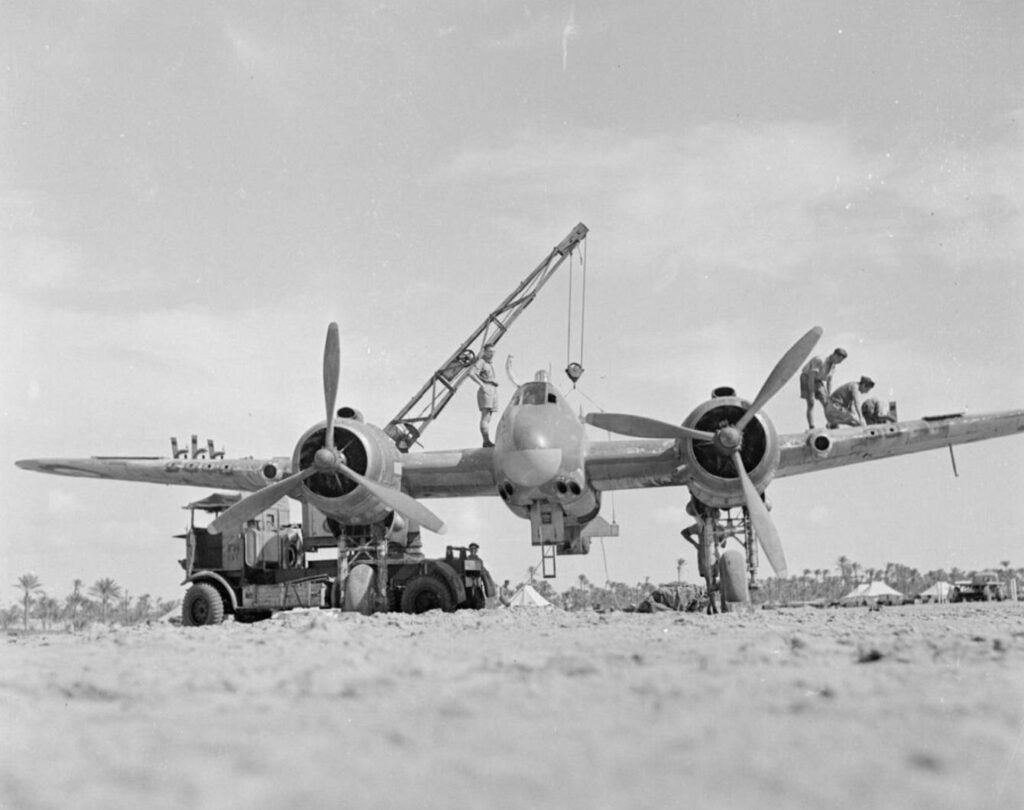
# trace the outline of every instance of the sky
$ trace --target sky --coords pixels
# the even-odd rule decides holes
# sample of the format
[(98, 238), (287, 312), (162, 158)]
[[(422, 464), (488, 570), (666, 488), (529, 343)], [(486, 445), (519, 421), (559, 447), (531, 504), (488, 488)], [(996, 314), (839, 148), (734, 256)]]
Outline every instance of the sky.
[[(843, 345), (850, 353), (837, 382), (869, 374), (905, 418), (964, 410), (975, 413), (1024, 407), (1020, 356), (1024, 345), (1024, 6), (1015, 2), (809, 2), (451, 3), (48, 2), (0, 5), (0, 422), (2, 426), (0, 604), (18, 600), (17, 576), (32, 571), (54, 597), (109, 575), (132, 595), (180, 598), (186, 505), (206, 490), (46, 476), (14, 468), (18, 458), (168, 454), (170, 436), (211, 438), (231, 456), (290, 456), (300, 434), (323, 417), (322, 352), (327, 323), (339, 322), (342, 348), (341, 401), (381, 426), (391, 419), (450, 354), (579, 221), (590, 227), (585, 256), (562, 268), (496, 349), (499, 367), (510, 353), (520, 379), (549, 368), (575, 407), (636, 413), (678, 423), (720, 384), (752, 397), (783, 352), (812, 325), (823, 327), (822, 353)], [(1012, 437), (956, 449), (957, 478), (945, 450), (780, 480), (768, 490), (792, 572), (832, 570), (841, 555), (873, 568), (894, 561), (923, 570), (1024, 564), (1024, 440)], [(683, 578), (696, 582), (696, 559), (681, 538), (687, 492), (675, 488), (606, 495), (602, 514), (621, 528), (585, 557), (559, 557), (556, 590), (577, 581), (672, 581), (683, 557)], [(539, 559), (524, 522), (495, 499), (430, 500), (450, 533), (426, 538), (427, 553), (475, 540), (496, 579), (520, 580)], [(425, 450), (477, 445), (475, 394), (466, 385), (422, 439)], [(803, 430), (805, 415), (795, 379), (764, 410), (781, 433)], [(571, 358), (587, 369), (574, 391), (561, 370)]]

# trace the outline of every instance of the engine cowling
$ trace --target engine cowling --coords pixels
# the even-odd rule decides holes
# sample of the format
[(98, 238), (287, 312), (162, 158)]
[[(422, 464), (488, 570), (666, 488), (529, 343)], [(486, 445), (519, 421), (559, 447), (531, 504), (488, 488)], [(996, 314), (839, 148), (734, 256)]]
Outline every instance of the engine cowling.
[[(683, 440), (681, 444), (682, 455), (690, 474), (687, 485), (693, 495), (705, 504), (718, 508), (730, 508), (743, 505), (745, 501), (741, 481), (729, 453), (715, 441)], [(780, 449), (776, 429), (764, 413), (758, 413), (746, 426), (743, 432), (740, 455), (751, 481), (759, 492), (763, 492), (772, 479), (780, 461)], [(687, 416), (682, 425), (695, 429), (715, 433), (721, 428), (737, 423), (750, 406), (750, 402), (737, 396), (720, 396), (704, 402)]]
[[(391, 439), (379, 428), (353, 418), (336, 418), (334, 425), (334, 445), (344, 458), (344, 463), (354, 471), (376, 483), (399, 489), (401, 482), (400, 454)], [(345, 525), (365, 525), (385, 519), (393, 511), (361, 485), (343, 475), (328, 472), (313, 474), (301, 483), (302, 497), (326, 515)], [(320, 422), (303, 434), (296, 446), (292, 461), (293, 473), (312, 467), (315, 454), (324, 446), (326, 422)]]

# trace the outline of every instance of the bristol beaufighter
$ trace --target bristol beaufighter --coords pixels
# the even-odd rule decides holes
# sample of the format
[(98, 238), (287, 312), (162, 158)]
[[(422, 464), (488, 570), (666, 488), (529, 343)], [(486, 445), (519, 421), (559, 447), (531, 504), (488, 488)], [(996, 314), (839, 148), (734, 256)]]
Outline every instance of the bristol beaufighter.
[[(530, 521), (532, 542), (546, 554), (586, 554), (590, 546), (585, 528), (599, 513), (602, 493), (611, 490), (669, 486), (685, 486), (691, 495), (688, 510), (695, 520), (700, 568), (710, 590), (719, 592), (721, 605), (749, 600), (749, 585), (756, 580), (759, 544), (777, 576), (787, 576), (786, 556), (763, 496), (767, 486), (778, 478), (1019, 433), (1024, 429), (1024, 409), (972, 416), (954, 415), (844, 429), (779, 435), (762, 409), (800, 369), (822, 333), (814, 326), (785, 352), (753, 400), (746, 400), (729, 389), (719, 389), (677, 425), (642, 416), (593, 412), (580, 420), (544, 373), (517, 387), (498, 424), (493, 447), (413, 452), (351, 408), (337, 409), (340, 348), (337, 324), (329, 325), (323, 365), (325, 419), (301, 435), (291, 456), (261, 459), (104, 457), (21, 460), (18, 467), (52, 474), (207, 487), (251, 492), (211, 523), (210, 532), (237, 532), (245, 523), (286, 495), (320, 511), (343, 547), (345, 538), (369, 528), (392, 537), (412, 537), (421, 528), (440, 533), (445, 523), (420, 501), (436, 497), (499, 497), (514, 514)], [(588, 436), (586, 424), (629, 438), (596, 441)]]

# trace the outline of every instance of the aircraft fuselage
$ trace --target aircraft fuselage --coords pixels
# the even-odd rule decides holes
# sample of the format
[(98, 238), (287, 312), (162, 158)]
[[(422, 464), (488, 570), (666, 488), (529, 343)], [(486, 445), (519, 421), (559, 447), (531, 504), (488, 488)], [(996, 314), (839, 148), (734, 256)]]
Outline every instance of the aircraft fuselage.
[(493, 468), (499, 495), (509, 508), (520, 517), (528, 517), (530, 508), (541, 502), (556, 505), (577, 523), (584, 524), (595, 516), (599, 509), (599, 494), (587, 480), (585, 466), (588, 444), (585, 426), (572, 410), (560, 392), (547, 379), (538, 379), (518, 387), (496, 428)]

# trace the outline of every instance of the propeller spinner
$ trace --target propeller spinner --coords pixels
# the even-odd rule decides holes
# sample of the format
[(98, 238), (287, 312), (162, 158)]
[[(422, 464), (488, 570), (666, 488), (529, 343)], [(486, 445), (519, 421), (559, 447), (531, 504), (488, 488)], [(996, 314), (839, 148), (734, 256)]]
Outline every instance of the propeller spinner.
[(340, 373), (340, 344), (337, 324), (332, 322), (328, 328), (324, 351), (323, 372), (326, 425), (323, 447), (317, 450), (309, 466), (244, 498), (217, 517), (206, 529), (212, 533), (233, 532), (238, 530), (250, 519), (266, 509), (282, 497), (297, 495), (303, 482), (316, 474), (334, 474), (344, 476), (365, 489), (375, 498), (393, 511), (431, 531), (441, 534), (447, 530), (444, 522), (422, 504), (394, 487), (386, 486), (369, 479), (349, 467), (343, 451), (335, 446), (334, 428)]
[(675, 425), (644, 417), (622, 414), (594, 413), (587, 415), (584, 421), (599, 428), (625, 435), (644, 438), (686, 439), (710, 443), (716, 452), (731, 459), (741, 484), (745, 504), (758, 539), (776, 575), (783, 578), (789, 574), (780, 538), (764, 502), (747, 472), (741, 454), (744, 430), (764, 407), (799, 370), (822, 335), (822, 327), (814, 327), (802, 336), (783, 356), (770, 373), (752, 403), (734, 424), (724, 425), (713, 432)]

